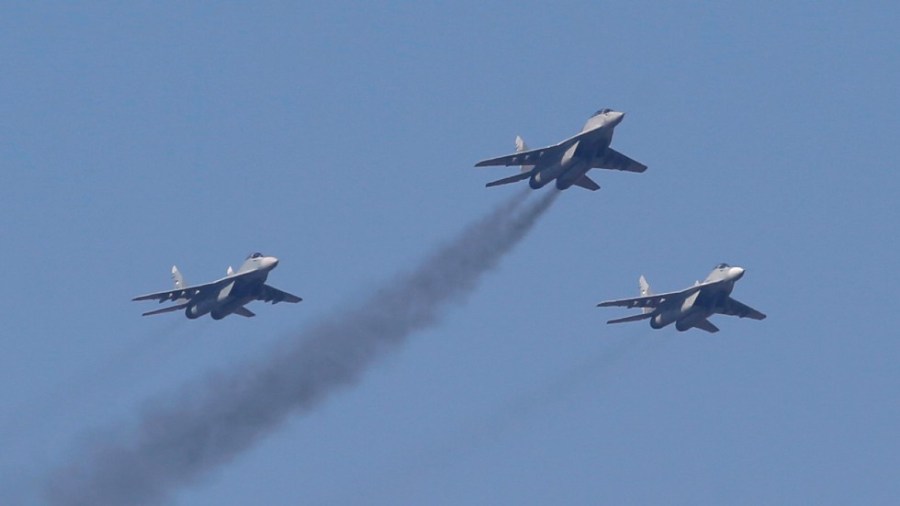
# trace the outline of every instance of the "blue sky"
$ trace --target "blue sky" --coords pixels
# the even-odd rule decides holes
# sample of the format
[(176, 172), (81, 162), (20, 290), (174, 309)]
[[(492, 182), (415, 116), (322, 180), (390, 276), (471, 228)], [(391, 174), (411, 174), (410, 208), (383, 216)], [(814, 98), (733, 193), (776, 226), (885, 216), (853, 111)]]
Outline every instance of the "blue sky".
[[(510, 152), (517, 133), (533, 146), (555, 143), (578, 130), (592, 112), (605, 106), (626, 112), (612, 146), (649, 166), (644, 175), (594, 171), (601, 191), (566, 190), (530, 235), (460, 304), (448, 308), (442, 320), (367, 370), (361, 383), (336, 393), (171, 498), (171, 504), (593, 504), (758, 504), (762, 503), (895, 504), (900, 496), (899, 348), (891, 303), (897, 282), (900, 180), (894, 166), (900, 82), (898, 8), (890, 3), (718, 4), (465, 2), (444, 6), (334, 2), (318, 6), (272, 3), (243, 6), (144, 2), (124, 5), (18, 4), (0, 10), (0, 155), (5, 183), (0, 186), (0, 251), (7, 260), (0, 381), (1, 488), (10, 503), (38, 504), (47, 471), (79, 458), (81, 445), (128, 429), (141, 412), (209, 373), (234, 368), (383, 286), (519, 189), (482, 187), (512, 169), (471, 167), (477, 160)], [(168, 287), (173, 262), (194, 282), (210, 281), (257, 249), (282, 259), (270, 283), (305, 298), (299, 306), (252, 306), (259, 318), (187, 321), (177, 314), (143, 319), (135, 295)], [(748, 269), (733, 295), (770, 316), (761, 322), (718, 317), (719, 335), (604, 323), (626, 312), (593, 307), (601, 300), (635, 294), (641, 273), (660, 291), (683, 288), (724, 260)]]

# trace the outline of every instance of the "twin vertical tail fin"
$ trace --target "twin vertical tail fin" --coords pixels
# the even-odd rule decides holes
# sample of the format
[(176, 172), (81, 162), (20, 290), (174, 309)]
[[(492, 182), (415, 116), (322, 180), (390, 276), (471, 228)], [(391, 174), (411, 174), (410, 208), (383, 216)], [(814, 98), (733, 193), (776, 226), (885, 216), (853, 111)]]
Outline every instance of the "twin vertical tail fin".
[(528, 147), (525, 143), (523, 138), (522, 137), (517, 135), (516, 140), (515, 138), (516, 151), (518, 152), (527, 151)]
[(171, 273), (174, 283), (175, 289), (183, 289), (186, 285), (183, 276), (176, 266), (173, 265)]
[[(492, 187), (520, 181), (529, 178), (534, 167), (534, 165), (522, 165), (519, 173), (509, 177), (487, 183), (485, 187)], [(528, 147), (520, 136), (517, 136), (515, 142), (516, 148), (516, 152), (528, 151)]]
[[(639, 280), (640, 292), (640, 296), (645, 297), (653, 295), (653, 292), (648, 282), (645, 277), (641, 275)], [(647, 307), (642, 310), (644, 314), (652, 312), (655, 309)]]
[[(650, 307), (643, 307), (641, 313), (617, 319), (610, 320), (606, 323), (610, 324), (632, 322), (644, 320), (652, 318), (655, 316), (654, 312), (656, 308)], [(645, 277), (643, 275), (639, 277), (640, 297), (646, 297), (654, 295), (651, 288)], [(635, 299), (628, 299), (624, 301), (611, 301), (616, 305), (621, 302), (633, 302)], [(599, 306), (612, 305), (608, 302), (606, 303), (600, 303)]]
[[(517, 136), (515, 140), (516, 152), (521, 152), (526, 151), (529, 149), (523, 138), (521, 136)], [(534, 165), (521, 165), (521, 172), (523, 173), (530, 172), (534, 169)]]
[[(176, 290), (180, 290), (186, 287), (187, 285), (182, 274), (174, 264), (172, 270), (172, 276)], [(187, 294), (183, 293), (180, 295), (183, 295), (174, 301), (179, 303), (179, 305), (168, 309), (173, 310), (185, 307), (189, 299), (190, 298), (183, 296)], [(158, 310), (160, 311), (148, 313), (143, 315), (153, 314), (157, 314), (160, 312), (166, 312), (163, 310)]]

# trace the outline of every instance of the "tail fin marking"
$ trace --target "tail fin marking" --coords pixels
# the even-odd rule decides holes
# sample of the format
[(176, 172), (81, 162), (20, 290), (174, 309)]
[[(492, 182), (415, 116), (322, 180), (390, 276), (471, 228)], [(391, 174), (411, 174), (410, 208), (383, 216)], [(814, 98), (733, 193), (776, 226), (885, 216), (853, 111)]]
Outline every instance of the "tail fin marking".
[[(652, 289), (645, 277), (642, 274), (639, 279), (640, 295), (643, 297), (654, 295)], [(655, 309), (646, 307), (641, 311), (645, 314), (652, 312)]]
[(183, 276), (179, 270), (178, 270), (177, 266), (173, 265), (171, 273), (174, 283), (175, 289), (183, 289), (186, 285)]
[[(524, 140), (521, 136), (517, 136), (515, 140), (516, 152), (528, 151), (528, 147)], [(521, 165), (521, 173), (530, 173), (534, 169), (535, 165)]]

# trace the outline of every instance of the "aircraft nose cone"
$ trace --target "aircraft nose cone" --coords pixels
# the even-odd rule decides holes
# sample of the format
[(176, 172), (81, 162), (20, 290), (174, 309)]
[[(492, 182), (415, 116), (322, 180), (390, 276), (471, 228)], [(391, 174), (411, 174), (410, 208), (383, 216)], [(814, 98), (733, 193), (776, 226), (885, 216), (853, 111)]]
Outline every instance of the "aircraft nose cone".
[(277, 266), (279, 261), (276, 257), (270, 257), (266, 257), (266, 258), (264, 262), (265, 267), (271, 269)]
[(618, 124), (623, 120), (625, 113), (621, 112), (616, 111), (611, 114), (614, 124)]
[(739, 267), (731, 267), (729, 271), (729, 275), (735, 280), (739, 279), (743, 276), (745, 271), (743, 268)]

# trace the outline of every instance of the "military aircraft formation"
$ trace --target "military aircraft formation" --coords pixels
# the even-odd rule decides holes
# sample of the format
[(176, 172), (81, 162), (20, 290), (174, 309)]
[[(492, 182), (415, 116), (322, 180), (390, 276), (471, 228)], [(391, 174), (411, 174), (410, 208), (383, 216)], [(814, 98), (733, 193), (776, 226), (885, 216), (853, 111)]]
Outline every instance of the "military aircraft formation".
[[(628, 157), (610, 147), (615, 127), (623, 120), (625, 113), (608, 109), (601, 109), (592, 115), (579, 133), (554, 145), (530, 150), (521, 137), (515, 137), (516, 153), (480, 161), (474, 166), (521, 166), (518, 174), (487, 183), (487, 187), (503, 185), (528, 179), (531, 189), (539, 189), (555, 180), (557, 189), (564, 190), (574, 185), (593, 191), (601, 187), (586, 175), (593, 168), (607, 169), (643, 173), (647, 166)], [(712, 333), (720, 330), (707, 319), (715, 313), (762, 320), (766, 315), (729, 297), (735, 282), (743, 276), (745, 269), (724, 264), (718, 265), (703, 282), (681, 291), (654, 295), (644, 277), (640, 277), (641, 297), (601, 302), (599, 307), (618, 306), (643, 309), (643, 313), (607, 322), (619, 323), (649, 319), (652, 328), (659, 329), (673, 323), (680, 332), (695, 327)]]
[[(579, 133), (551, 146), (529, 150), (522, 137), (516, 136), (516, 153), (477, 162), (475, 166), (520, 166), (518, 174), (487, 183), (487, 187), (503, 185), (528, 179), (531, 189), (539, 189), (554, 181), (557, 189), (562, 190), (575, 186), (594, 191), (601, 187), (586, 174), (593, 168), (643, 173), (647, 167), (610, 147), (615, 127), (622, 122), (625, 113), (606, 108), (593, 113)], [(653, 294), (645, 278), (640, 276), (640, 297), (599, 302), (598, 307), (617, 306), (642, 309), (642, 313), (608, 321), (609, 324), (648, 320), (652, 329), (660, 329), (674, 323), (678, 332), (696, 328), (712, 333), (720, 330), (708, 320), (711, 315), (720, 314), (763, 320), (766, 315), (730, 297), (736, 282), (743, 277), (745, 269), (721, 263), (703, 281), (681, 291)], [(278, 258), (253, 252), (236, 272), (230, 266), (225, 277), (206, 284), (186, 286), (181, 273), (173, 266), (174, 289), (135, 297), (133, 301), (156, 300), (161, 303), (171, 300), (175, 305), (143, 313), (147, 316), (182, 310), (190, 320), (209, 314), (217, 321), (233, 313), (248, 318), (256, 315), (244, 306), (254, 300), (297, 303), (301, 298), (265, 284), (268, 275), (278, 264)]]

